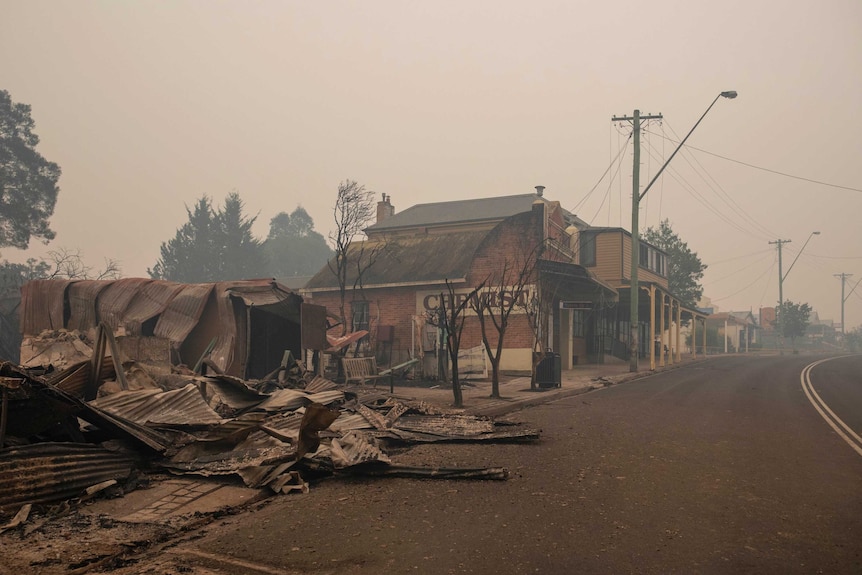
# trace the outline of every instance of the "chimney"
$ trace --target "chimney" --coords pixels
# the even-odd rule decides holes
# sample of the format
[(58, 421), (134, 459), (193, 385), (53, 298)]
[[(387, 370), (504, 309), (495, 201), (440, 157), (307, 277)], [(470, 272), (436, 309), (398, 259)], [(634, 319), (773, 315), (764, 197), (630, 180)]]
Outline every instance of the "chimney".
[(388, 196), (385, 192), (382, 195), (382, 200), (377, 203), (377, 217), (376, 222), (378, 223), (395, 214), (394, 207), (390, 203), (391, 196)]
[(542, 198), (545, 187), (546, 186), (539, 185), (537, 186), (535, 186), (536, 192), (536, 193), (540, 198), (541, 196)]

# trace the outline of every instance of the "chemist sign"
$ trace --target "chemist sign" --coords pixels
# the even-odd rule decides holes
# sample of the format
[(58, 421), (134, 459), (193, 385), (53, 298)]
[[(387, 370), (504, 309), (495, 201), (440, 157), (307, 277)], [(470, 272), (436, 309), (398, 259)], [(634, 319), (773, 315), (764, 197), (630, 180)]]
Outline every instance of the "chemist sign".
[[(511, 286), (485, 289), (473, 295), (474, 298), (483, 298), (492, 310), (503, 307), (507, 308), (514, 303), (512, 314), (523, 314), (529, 305), (535, 293), (535, 285), (530, 284), (522, 287)], [(443, 304), (448, 310), (458, 306), (467, 300), (473, 290), (469, 288), (457, 289), (452, 295), (445, 289), (434, 291), (416, 292), (417, 314), (427, 315), (436, 313)], [(474, 307), (468, 302), (466, 309), (470, 310)]]

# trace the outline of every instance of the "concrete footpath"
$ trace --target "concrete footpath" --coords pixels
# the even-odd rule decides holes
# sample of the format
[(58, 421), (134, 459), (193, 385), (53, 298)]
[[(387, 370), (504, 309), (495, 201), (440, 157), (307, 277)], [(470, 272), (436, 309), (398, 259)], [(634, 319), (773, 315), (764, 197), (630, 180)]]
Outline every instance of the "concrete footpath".
[[(655, 371), (650, 371), (648, 362), (641, 362), (638, 372), (632, 373), (628, 362), (610, 364), (578, 366), (570, 370), (562, 371), (560, 387), (555, 387), (530, 390), (530, 376), (502, 376), (500, 384), (500, 399), (491, 398), (491, 380), (469, 381), (462, 383), (463, 411), (471, 415), (498, 416), (528, 407), (545, 403), (631, 380), (646, 377), (660, 372), (703, 361), (702, 356), (695, 359), (688, 357), (681, 362), (670, 366), (657, 367)], [(452, 408), (454, 399), (451, 386), (444, 384), (436, 386), (399, 386), (397, 382), (394, 387), (394, 396), (419, 400), (446, 408)], [(378, 383), (378, 389), (383, 386)]]

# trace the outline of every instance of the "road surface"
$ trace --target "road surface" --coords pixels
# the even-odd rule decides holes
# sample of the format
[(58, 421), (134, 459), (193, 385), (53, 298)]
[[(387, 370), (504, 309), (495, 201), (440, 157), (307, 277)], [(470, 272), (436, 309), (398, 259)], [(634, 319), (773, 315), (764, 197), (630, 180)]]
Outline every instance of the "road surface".
[[(411, 573), (427, 574), (714, 573), (862, 573), (862, 452), (844, 437), (862, 433), (862, 356), (832, 359), (808, 370), (808, 391), (802, 372), (818, 358), (798, 356), (740, 357), (714, 359), (512, 414), (511, 418), (532, 423), (544, 429), (541, 443), (525, 445), (436, 445), (413, 448), (396, 455), (396, 462), (470, 466), (506, 466), (512, 471), (509, 481), (446, 481), (398, 479), (327, 480), (314, 485), (308, 495), (279, 497), (260, 509), (231, 517), (129, 568), (136, 573), (329, 573), (350, 574)], [(825, 405), (844, 426), (823, 417)], [(821, 403), (812, 402), (812, 388)]]

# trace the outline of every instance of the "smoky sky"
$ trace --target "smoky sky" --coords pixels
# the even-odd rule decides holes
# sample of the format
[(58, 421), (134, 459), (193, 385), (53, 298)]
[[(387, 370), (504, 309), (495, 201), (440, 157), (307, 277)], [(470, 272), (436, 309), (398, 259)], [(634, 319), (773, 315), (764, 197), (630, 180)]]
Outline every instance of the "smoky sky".
[[(703, 294), (724, 312), (774, 305), (778, 298), (777, 239), (789, 239), (782, 256), (785, 273), (812, 231), (817, 231), (784, 280), (784, 299), (811, 303), (821, 319), (840, 320), (841, 284), (834, 274), (851, 273), (847, 291), (862, 277), (862, 167), (859, 138), (862, 124), (862, 5), (856, 0), (799, 1), (493, 2), (87, 1), (5, 0), (0, 8), (0, 87), (31, 107), (42, 154), (62, 167), (61, 190), (52, 225), (58, 236), (48, 247), (35, 242), (27, 252), (4, 249), (1, 257), (17, 261), (60, 247), (80, 249), (87, 263), (98, 268), (106, 257), (120, 261), (125, 276), (145, 276), (159, 256), (159, 248), (187, 219), (185, 208), (206, 194), (220, 205), (228, 193), (238, 191), (263, 238), (271, 217), (304, 206), (324, 236), (333, 228), (332, 208), (338, 183), (349, 178), (390, 196), (397, 212), (417, 203), (526, 193), (543, 184), (546, 195), (595, 226), (631, 227), (632, 147), (625, 144), (631, 127), (610, 119), (638, 111), (664, 116), (643, 126), (640, 182), (647, 183), (721, 90), (737, 90), (739, 98), (718, 101), (641, 203), (640, 226), (656, 226), (665, 218), (707, 265)], [(862, 286), (846, 302), (847, 328), (862, 324)]]

